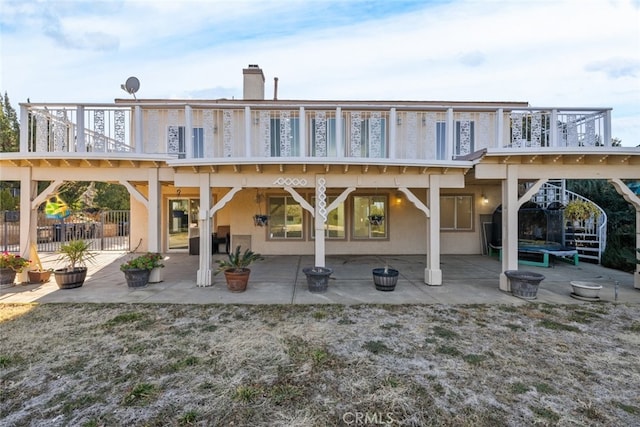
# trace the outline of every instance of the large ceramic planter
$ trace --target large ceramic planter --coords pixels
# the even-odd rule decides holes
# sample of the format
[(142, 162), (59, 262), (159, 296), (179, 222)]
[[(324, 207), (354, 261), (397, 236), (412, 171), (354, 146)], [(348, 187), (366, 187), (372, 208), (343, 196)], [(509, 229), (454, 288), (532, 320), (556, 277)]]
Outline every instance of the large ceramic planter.
[(517, 297), (529, 300), (536, 299), (538, 290), (539, 284), (546, 277), (543, 275), (535, 272), (516, 270), (508, 270), (504, 272), (510, 282), (512, 294)]
[(228, 289), (232, 292), (243, 292), (246, 290), (251, 270), (246, 268), (239, 270), (225, 270), (224, 272), (227, 285)]
[(15, 279), (17, 272), (10, 268), (0, 268), (0, 289), (9, 288), (14, 286)]
[(593, 300), (599, 300), (599, 293), (603, 286), (591, 282), (577, 281), (571, 281), (570, 283), (572, 287), (573, 293), (570, 295), (578, 299)]
[(77, 288), (82, 286), (86, 277), (87, 273), (87, 267), (77, 267), (72, 270), (66, 269), (62, 269), (54, 270), (54, 277), (57, 284), (60, 289), (72, 289)]
[(133, 288), (141, 288), (146, 287), (149, 282), (150, 270), (146, 269), (134, 269), (123, 270), (128, 287)]
[(32, 270), (34, 271), (28, 271), (29, 283), (33, 284), (40, 283), (45, 283), (49, 281), (50, 279), (51, 271), (49, 270), (42, 271), (38, 271)]
[(317, 267), (311, 267), (303, 268), (303, 271), (307, 278), (308, 290), (313, 293), (322, 293), (327, 291), (328, 287), (328, 283), (330, 276), (333, 272), (333, 270), (329, 268), (315, 266)]
[(394, 290), (396, 286), (399, 275), (399, 271), (395, 269), (387, 268), (374, 268), (372, 271), (374, 284), (377, 291), (383, 291), (388, 292)]

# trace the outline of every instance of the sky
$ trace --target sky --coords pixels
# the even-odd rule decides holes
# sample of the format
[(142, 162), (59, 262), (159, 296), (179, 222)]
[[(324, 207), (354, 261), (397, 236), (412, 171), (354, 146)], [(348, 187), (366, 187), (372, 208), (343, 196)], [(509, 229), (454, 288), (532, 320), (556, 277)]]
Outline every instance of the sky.
[(132, 75), (141, 81), (137, 99), (193, 99), (242, 98), (242, 69), (257, 63), (266, 75), (265, 98), (273, 98), (273, 79), (278, 76), (278, 99), (297, 100), (524, 101), (535, 107), (612, 107), (612, 136), (621, 139), (624, 146), (640, 146), (640, 0), (208, 0), (0, 0), (0, 92), (7, 93), (14, 109), (22, 102), (108, 103), (117, 98), (131, 98), (120, 86)]

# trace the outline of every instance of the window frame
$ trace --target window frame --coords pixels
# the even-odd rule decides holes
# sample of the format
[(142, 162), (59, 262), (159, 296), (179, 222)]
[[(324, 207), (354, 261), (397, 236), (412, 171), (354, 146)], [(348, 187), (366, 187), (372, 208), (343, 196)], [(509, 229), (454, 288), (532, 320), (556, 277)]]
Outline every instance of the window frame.
[[(266, 228), (266, 239), (269, 241), (302, 241), (306, 240), (305, 225), (305, 217), (304, 210), (301, 204), (296, 201), (291, 195), (286, 194), (278, 195), (275, 194), (271, 195), (267, 195), (267, 210), (269, 217), (269, 222)], [(276, 236), (275, 238), (272, 232), (272, 228), (274, 225), (274, 215), (271, 207), (272, 205), (272, 200), (278, 198), (285, 199), (284, 206), (285, 214), (283, 227), (285, 235), (282, 237)], [(286, 229), (288, 225), (286, 211), (287, 207), (292, 205), (297, 205), (300, 210), (300, 236), (292, 237), (287, 236), (287, 231)], [(290, 201), (293, 203), (286, 203)]]
[[(440, 230), (448, 232), (471, 232), (475, 231), (475, 223), (474, 219), (475, 211), (475, 201), (474, 194), (466, 194), (442, 194), (440, 197)], [(458, 203), (454, 203), (453, 222), (453, 228), (449, 228), (443, 227), (442, 218), (445, 216), (442, 211), (443, 205), (443, 199), (454, 198), (456, 201), (463, 198), (468, 199), (470, 208), (469, 219), (470, 228), (461, 228), (458, 221), (459, 215), (459, 207)]]
[[(390, 210), (388, 194), (359, 194), (351, 196), (351, 212), (349, 213), (351, 221), (350, 234), (351, 241), (365, 241), (369, 240), (374, 241), (389, 240), (389, 214)], [(374, 202), (370, 201), (374, 198), (382, 198), (384, 205), (383, 213), (384, 217), (384, 221), (381, 226), (376, 226), (370, 223), (368, 218), (371, 214), (370, 209)], [(358, 211), (357, 198), (368, 198), (369, 200), (367, 213), (366, 217), (356, 217)], [(356, 224), (366, 221), (368, 232), (366, 237), (362, 236), (356, 235)], [(372, 236), (372, 227), (380, 227), (384, 227), (384, 235), (379, 237)]]

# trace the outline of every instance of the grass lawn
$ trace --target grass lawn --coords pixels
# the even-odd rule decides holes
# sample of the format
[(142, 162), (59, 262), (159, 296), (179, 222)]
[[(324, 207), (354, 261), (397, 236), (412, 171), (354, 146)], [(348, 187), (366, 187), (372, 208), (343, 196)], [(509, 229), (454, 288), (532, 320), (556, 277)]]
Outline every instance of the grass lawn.
[(403, 305), (399, 306), (283, 305), (251, 306), (217, 305), (78, 304), (0, 305), (0, 426), (334, 426), (347, 425), (437, 426), (570, 425), (621, 426), (640, 425), (640, 306), (603, 303), (560, 306), (529, 303), (524, 305)]

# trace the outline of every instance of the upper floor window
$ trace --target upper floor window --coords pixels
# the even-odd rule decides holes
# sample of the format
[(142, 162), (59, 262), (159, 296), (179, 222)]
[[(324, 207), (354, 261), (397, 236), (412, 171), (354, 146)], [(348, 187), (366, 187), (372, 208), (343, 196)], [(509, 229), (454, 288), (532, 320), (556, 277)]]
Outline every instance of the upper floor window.
[(301, 205), (290, 196), (273, 196), (268, 199), (269, 224), (269, 238), (274, 239), (291, 239), (300, 240), (303, 236), (303, 211)]
[[(168, 126), (168, 147), (167, 152), (170, 154), (177, 154), (179, 159), (183, 159), (186, 158), (186, 147), (187, 141), (185, 135), (185, 126)], [(193, 158), (204, 158), (204, 128), (193, 127), (191, 137), (192, 145), (192, 152)]]
[(473, 231), (473, 195), (448, 195), (440, 197), (440, 212), (441, 230), (450, 230)]
[(388, 237), (387, 222), (387, 211), (388, 203), (386, 194), (381, 196), (354, 196), (353, 201), (353, 235), (354, 239), (384, 239)]

